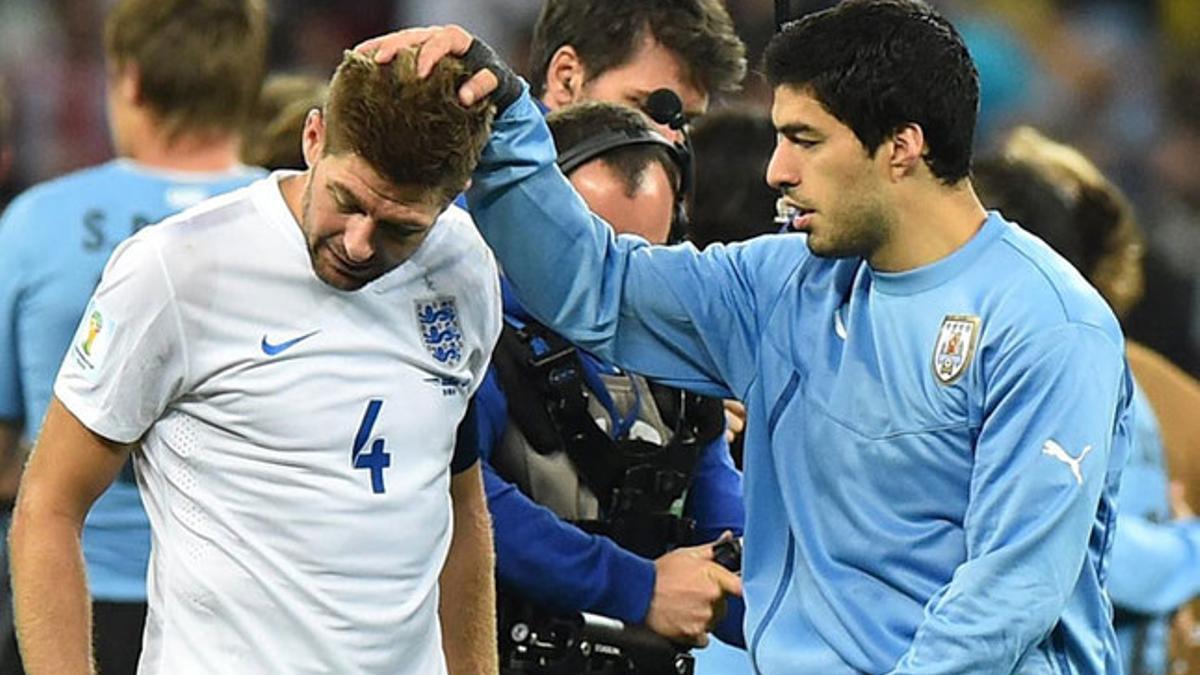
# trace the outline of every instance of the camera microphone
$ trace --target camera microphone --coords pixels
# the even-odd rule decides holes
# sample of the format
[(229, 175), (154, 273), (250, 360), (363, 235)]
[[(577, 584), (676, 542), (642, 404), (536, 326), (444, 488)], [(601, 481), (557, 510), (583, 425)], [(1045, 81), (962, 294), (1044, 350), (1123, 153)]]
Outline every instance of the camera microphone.
[(661, 88), (651, 93), (647, 98), (643, 106), (644, 112), (657, 123), (666, 125), (677, 131), (682, 129), (687, 122), (683, 112), (683, 103), (677, 94), (668, 88)]

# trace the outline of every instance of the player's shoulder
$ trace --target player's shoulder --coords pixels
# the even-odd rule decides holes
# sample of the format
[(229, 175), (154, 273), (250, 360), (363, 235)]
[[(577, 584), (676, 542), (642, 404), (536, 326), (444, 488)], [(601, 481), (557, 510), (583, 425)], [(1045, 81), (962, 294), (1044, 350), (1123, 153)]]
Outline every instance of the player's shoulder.
[(149, 256), (158, 260), (176, 282), (211, 269), (213, 265), (225, 263), (239, 252), (247, 250), (247, 236), (256, 220), (255, 190), (262, 181), (257, 182), (207, 199), (142, 229), (119, 246), (110, 265), (120, 257), (135, 259)]
[(235, 229), (243, 226), (258, 213), (264, 183), (268, 179), (261, 179), (252, 183), (209, 198), (170, 216), (144, 230), (148, 237), (156, 238), (163, 246), (186, 246), (199, 237), (207, 238), (232, 233), (219, 231), (225, 229)]
[(1043, 241), (1014, 223), (1003, 220), (998, 214), (993, 214), (1003, 229), (998, 241), (997, 259), (986, 266), (993, 278), (993, 286), (989, 293), (993, 296), (997, 318), (1012, 324), (1013, 330), (1023, 335), (1031, 335), (1064, 329), (1085, 329), (1099, 331), (1117, 345), (1123, 344), (1122, 331), (1116, 318), (1106, 301), (1075, 267)]
[(435, 269), (449, 271), (453, 274), (477, 283), (484, 280), (490, 283), (496, 278), (498, 271), (492, 252), (480, 234), (470, 214), (459, 206), (452, 204), (440, 214), (435, 225), (435, 234), (430, 238), (425, 263)]

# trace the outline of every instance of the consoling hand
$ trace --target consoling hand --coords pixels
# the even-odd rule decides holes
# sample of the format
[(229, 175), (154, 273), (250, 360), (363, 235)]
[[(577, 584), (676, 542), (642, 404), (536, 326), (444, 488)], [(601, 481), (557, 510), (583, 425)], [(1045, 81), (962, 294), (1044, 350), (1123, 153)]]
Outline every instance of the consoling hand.
[(476, 72), (459, 88), (459, 99), (466, 107), (489, 95), (497, 107), (497, 112), (503, 112), (520, 94), (520, 80), (488, 45), (457, 25), (449, 25), (401, 30), (364, 41), (355, 47), (355, 51), (366, 54), (373, 53), (376, 63), (389, 63), (400, 50), (418, 48), (417, 72), (420, 77), (427, 76), (439, 60), (447, 56), (461, 57)]

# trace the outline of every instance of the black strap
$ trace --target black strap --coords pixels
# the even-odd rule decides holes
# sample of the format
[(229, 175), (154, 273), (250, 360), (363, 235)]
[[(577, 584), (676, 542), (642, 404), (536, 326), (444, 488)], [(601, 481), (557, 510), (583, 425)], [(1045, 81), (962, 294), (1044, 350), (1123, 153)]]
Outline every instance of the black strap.
[[(561, 337), (533, 320), (519, 327), (506, 321), (493, 358), (507, 401), (510, 416), (534, 451), (543, 454), (567, 452), (582, 481), (600, 502), (602, 517), (609, 523), (621, 523), (621, 514), (665, 514), (689, 485), (701, 449), (724, 431), (724, 416), (720, 401), (651, 382), (651, 394), (665, 424), (673, 430), (665, 446), (632, 439), (614, 440), (598, 426), (589, 408), (589, 396), (583, 377), (583, 366), (578, 351)], [(665, 540), (671, 544), (686, 543), (689, 538), (672, 535)], [(663, 525), (630, 525), (640, 533)], [(615, 531), (608, 533), (620, 542), (625, 538)], [(632, 524), (638, 517), (626, 518)]]
[(574, 464), (583, 482), (600, 501), (602, 508), (609, 507), (608, 498), (621, 475), (622, 467), (612, 461), (617, 455), (612, 439), (597, 425), (588, 408), (588, 395), (584, 386), (582, 365), (577, 350), (559, 336), (533, 321), (520, 328), (506, 322), (493, 359), (508, 402), (510, 415), (534, 450), (542, 454), (566, 452)]

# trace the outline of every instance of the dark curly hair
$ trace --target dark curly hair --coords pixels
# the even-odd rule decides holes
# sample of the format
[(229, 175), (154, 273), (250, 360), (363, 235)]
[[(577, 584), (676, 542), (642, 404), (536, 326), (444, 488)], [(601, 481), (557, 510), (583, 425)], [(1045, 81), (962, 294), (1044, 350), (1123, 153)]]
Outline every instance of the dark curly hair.
[(811, 14), (787, 25), (769, 44), (763, 58), (766, 74), (772, 87), (785, 85), (809, 92), (828, 112), (852, 130), (871, 155), (893, 133), (910, 123), (920, 125), (929, 148), (924, 160), (933, 174), (948, 186), (968, 177), (979, 99), (979, 75), (965, 45), (952, 24), (919, 0), (848, 0), (830, 9)]

